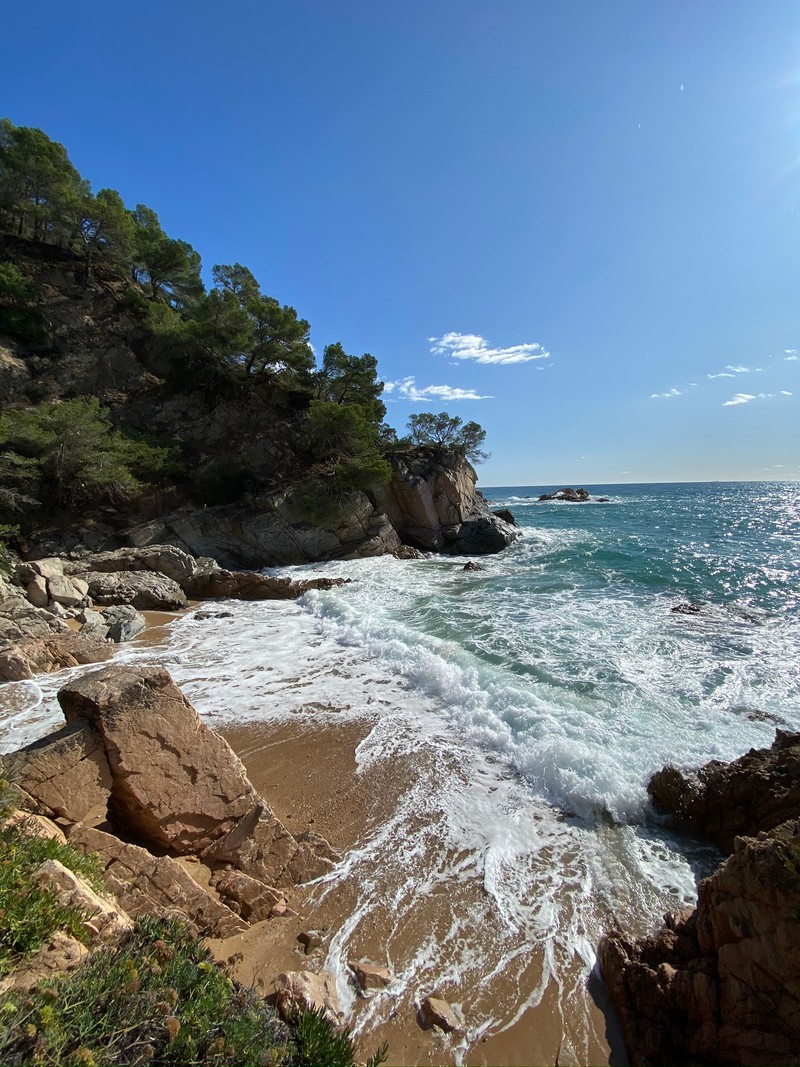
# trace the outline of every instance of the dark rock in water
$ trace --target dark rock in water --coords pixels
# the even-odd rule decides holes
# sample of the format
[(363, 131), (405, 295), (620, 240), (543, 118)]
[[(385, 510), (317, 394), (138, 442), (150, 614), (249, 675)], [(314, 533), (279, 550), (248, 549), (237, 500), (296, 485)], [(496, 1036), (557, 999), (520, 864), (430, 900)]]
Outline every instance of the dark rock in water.
[(212, 611), (201, 611), (196, 612), (193, 617), (197, 620), (205, 620), (215, 618), (232, 618), (234, 613), (229, 611), (220, 611), (216, 612)]
[(509, 509), (505, 508), (492, 510), (492, 514), (513, 526), (519, 526), (519, 524)]
[(697, 615), (702, 614), (702, 606), (696, 603), (684, 602), (670, 608), (671, 613), (686, 615)]
[(740, 834), (753, 835), (769, 830), (800, 813), (800, 735), (777, 729), (773, 746), (768, 749), (753, 750), (730, 764), (712, 760), (693, 775), (668, 766), (652, 776), (647, 788), (654, 806), (669, 816), (673, 826), (707, 836), (726, 851), (732, 851), (735, 836)]
[(599, 498), (595, 498), (595, 502), (603, 503), (608, 502), (610, 502), (610, 498), (606, 497), (597, 497)]
[(476, 571), (481, 571), (484, 569), (481, 565), (476, 563), (473, 561), (469, 561), (463, 566), (462, 570), (471, 572)]
[(583, 488), (578, 489), (565, 487), (551, 494), (543, 494), (538, 497), (538, 501), (555, 501), (578, 502), (588, 502), (590, 498), (588, 491)]

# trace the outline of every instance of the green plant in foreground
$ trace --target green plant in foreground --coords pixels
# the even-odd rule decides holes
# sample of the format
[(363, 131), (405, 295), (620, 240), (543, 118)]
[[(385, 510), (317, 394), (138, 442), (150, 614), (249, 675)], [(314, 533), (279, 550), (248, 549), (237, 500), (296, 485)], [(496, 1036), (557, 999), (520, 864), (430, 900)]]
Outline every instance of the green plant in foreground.
[[(117, 947), (101, 948), (73, 973), (41, 983), (33, 992), (11, 994), (0, 1006), (0, 1063), (54, 1065), (240, 1065), (244, 1067), (352, 1067), (355, 1055), (349, 1032), (337, 1033), (324, 1017), (306, 1012), (299, 1017), (294, 1033), (262, 999), (230, 978), (222, 967), (214, 963), (207, 949), (177, 919), (139, 919)], [(383, 1047), (369, 1063), (375, 1067), (386, 1057)]]
[(105, 888), (97, 857), (87, 857), (53, 839), (42, 839), (28, 836), (15, 827), (5, 827), (0, 830), (0, 975), (6, 973), (21, 957), (34, 951), (57, 930), (62, 929), (82, 941), (86, 936), (82, 926), (83, 915), (77, 907), (61, 905), (53, 889), (37, 887), (32, 880), (33, 871), (46, 859), (55, 859), (82, 876), (97, 890)]

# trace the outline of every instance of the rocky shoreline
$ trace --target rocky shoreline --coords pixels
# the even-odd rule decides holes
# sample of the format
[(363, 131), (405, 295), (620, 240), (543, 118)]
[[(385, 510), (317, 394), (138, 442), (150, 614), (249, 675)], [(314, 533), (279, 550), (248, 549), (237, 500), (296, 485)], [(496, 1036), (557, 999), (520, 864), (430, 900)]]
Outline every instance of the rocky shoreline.
[(800, 735), (778, 731), (772, 749), (753, 750), (729, 765), (714, 760), (690, 776), (670, 766), (655, 775), (648, 786), (655, 806), (667, 815), (671, 825), (710, 839), (731, 854), (713, 875), (700, 883), (696, 908), (665, 916), (664, 926), (652, 937), (634, 940), (621, 931), (608, 932), (597, 950), (600, 970), (620, 1019), (631, 1063), (644, 1065), (695, 1064), (788, 1065), (800, 1063), (800, 817)]

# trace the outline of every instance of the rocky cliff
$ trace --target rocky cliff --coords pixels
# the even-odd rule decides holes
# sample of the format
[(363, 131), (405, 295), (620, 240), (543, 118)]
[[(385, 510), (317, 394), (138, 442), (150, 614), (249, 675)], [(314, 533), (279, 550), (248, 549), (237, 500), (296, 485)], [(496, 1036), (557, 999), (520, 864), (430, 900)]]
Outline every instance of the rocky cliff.
[(800, 1063), (800, 823), (798, 816), (797, 771), (800, 759), (800, 735), (779, 734), (771, 750), (755, 750), (729, 766), (714, 761), (692, 776), (667, 767), (651, 780), (650, 792), (663, 810), (669, 810), (680, 824), (712, 838), (733, 852), (712, 877), (700, 882), (697, 908), (666, 916), (664, 927), (652, 938), (632, 939), (619, 930), (606, 934), (599, 947), (599, 965), (620, 1018), (631, 1062), (638, 1064), (714, 1064), (795, 1065)]
[(33, 343), (0, 337), (0, 408), (84, 396), (97, 397), (116, 425), (132, 433), (153, 435), (180, 454), (184, 473), (130, 504), (120, 500), (90, 514), (61, 514), (40, 504), (25, 511), (24, 492), (10, 511), (0, 502), (0, 521), (21, 525), (35, 554), (57, 555), (82, 548), (93, 550), (171, 543), (197, 556), (211, 556), (227, 567), (257, 567), (392, 553), (404, 546), (430, 551), (471, 554), (499, 551), (518, 535), (512, 525), (492, 515), (475, 487), (476, 472), (461, 454), (409, 448), (387, 456), (392, 466), (392, 482), (341, 493), (324, 518), (309, 518), (308, 485), (316, 473), (304, 431), (311, 395), (267, 382), (235, 386), (215, 380), (213, 388), (187, 357), (167, 331), (153, 327), (152, 310), (138, 288), (118, 276), (98, 271), (89, 284), (75, 255), (62, 249), (0, 236), (0, 257), (16, 264), (34, 284), (44, 340)]

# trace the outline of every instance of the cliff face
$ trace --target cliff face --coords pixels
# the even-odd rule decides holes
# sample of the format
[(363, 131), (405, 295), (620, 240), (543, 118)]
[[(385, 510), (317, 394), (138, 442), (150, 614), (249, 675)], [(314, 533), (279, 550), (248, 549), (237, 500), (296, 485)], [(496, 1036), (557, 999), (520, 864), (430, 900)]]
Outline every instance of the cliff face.
[[(701, 770), (691, 788), (685, 783), (665, 789), (678, 772), (657, 774), (652, 792), (680, 814), (683, 824), (708, 833), (718, 841), (730, 841), (731, 819), (721, 813), (726, 795), (729, 816), (738, 811), (750, 836), (735, 837), (731, 844), (733, 853), (714, 875), (700, 883), (697, 908), (666, 917), (665, 926), (653, 937), (635, 940), (616, 930), (606, 935), (599, 946), (599, 964), (621, 1021), (631, 1062), (638, 1064), (718, 1064), (785, 1065), (800, 1064), (800, 820), (786, 772), (800, 757), (800, 735), (780, 735), (772, 749), (752, 752), (730, 766), (714, 763)], [(784, 820), (776, 825), (779, 808)]]
[(451, 454), (438, 458), (428, 449), (391, 457), (393, 473), (389, 486), (376, 488), (375, 493), (352, 492), (342, 504), (336, 518), (325, 526), (306, 522), (291, 490), (265, 495), (248, 504), (198, 508), (184, 508), (128, 531), (133, 545), (173, 543), (195, 555), (212, 556), (224, 565), (257, 567), (294, 564), (330, 559), (359, 558), (397, 552), (404, 545), (426, 551), (475, 555), (496, 552), (514, 542), (520, 530), (492, 513), (475, 487), (476, 473), (465, 459)]
[[(87, 285), (80, 265), (70, 253), (5, 237), (0, 240), (0, 257), (14, 261), (35, 283), (46, 342), (31, 346), (0, 337), (0, 405), (23, 406), (50, 399), (97, 395), (116, 425), (178, 446), (188, 472), (182, 484), (171, 484), (131, 507), (105, 508), (103, 516), (70, 517), (68, 529), (33, 538), (32, 549), (56, 554), (84, 546), (94, 551), (128, 545), (172, 544), (199, 556), (212, 556), (226, 566), (258, 567), (394, 553), (404, 545), (430, 551), (471, 554), (499, 551), (519, 534), (513, 526), (493, 516), (475, 489), (476, 474), (464, 457), (418, 449), (392, 457), (392, 483), (345, 494), (330, 511), (330, 519), (310, 521), (298, 486), (313, 467), (304, 450), (303, 428), (310, 397), (264, 382), (232, 395), (182, 375), (168, 336), (152, 332), (143, 316), (142, 294), (120, 278), (97, 276)], [(0, 516), (0, 521), (47, 527), (41, 508), (27, 523), (25, 515)]]

